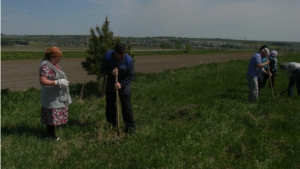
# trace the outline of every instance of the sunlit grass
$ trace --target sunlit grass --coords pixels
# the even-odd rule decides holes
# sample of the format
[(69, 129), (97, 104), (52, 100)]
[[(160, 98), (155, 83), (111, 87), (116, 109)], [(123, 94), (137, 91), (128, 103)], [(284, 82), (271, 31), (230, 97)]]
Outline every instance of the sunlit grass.
[(45, 46), (45, 44), (42, 44), (38, 42), (32, 41), (30, 41), (29, 44), (31, 46)]
[[(97, 85), (93, 82), (86, 83), (83, 98), (80, 102), (80, 94), (82, 83), (70, 86), (73, 102), (70, 107), (68, 124), (56, 128), (58, 136), (62, 138), (63, 142), (46, 141), (45, 136), (45, 126), (39, 122), (40, 114), (40, 91), (36, 89), (30, 89), (20, 92), (14, 92), (7, 90), (2, 90), (1, 97), (1, 168), (8, 168), (165, 168), (300, 168), (300, 146), (300, 114), (299, 97), (296, 93), (291, 97), (277, 95), (287, 87), (287, 78), (283, 72), (279, 71), (274, 89), (275, 98), (272, 98), (271, 90), (267, 87), (263, 88), (259, 97), (259, 103), (250, 105), (247, 101), (247, 92), (248, 92), (245, 72), (249, 61), (232, 61), (225, 63), (204, 64), (191, 68), (183, 68), (148, 74), (138, 73), (132, 85), (132, 100), (137, 129), (135, 136), (125, 136), (119, 139), (115, 130), (108, 125), (105, 120), (105, 98), (99, 98), (95, 92)], [(300, 61), (296, 55), (288, 55), (280, 58), (278, 62), (287, 61)]]

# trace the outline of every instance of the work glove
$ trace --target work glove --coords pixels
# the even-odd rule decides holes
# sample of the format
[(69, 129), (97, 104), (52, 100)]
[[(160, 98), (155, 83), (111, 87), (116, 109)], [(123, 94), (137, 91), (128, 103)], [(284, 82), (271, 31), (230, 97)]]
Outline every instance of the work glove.
[(57, 79), (59, 80), (55, 80), (55, 85), (59, 85), (61, 87), (67, 87), (69, 83), (69, 81), (65, 79)]

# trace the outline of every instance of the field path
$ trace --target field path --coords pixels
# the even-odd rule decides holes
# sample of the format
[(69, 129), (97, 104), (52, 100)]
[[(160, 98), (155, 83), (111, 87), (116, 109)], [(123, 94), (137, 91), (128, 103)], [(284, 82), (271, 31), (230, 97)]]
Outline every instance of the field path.
[[(138, 72), (150, 73), (151, 72), (160, 72), (166, 70), (175, 69), (183, 67), (192, 67), (198, 65), (202, 63), (221, 62), (226, 62), (232, 60), (248, 60), (255, 53), (251, 52), (241, 52), (237, 53), (229, 53), (213, 54), (191, 55), (164, 55), (142, 56), (135, 56), (135, 71)], [(24, 90), (30, 87), (40, 88), (38, 77), (38, 69), (42, 59), (36, 59), (34, 60), (7, 60), (1, 61), (1, 89), (6, 88), (15, 91), (19, 91)], [(86, 58), (63, 58), (59, 64), (65, 72), (70, 83), (80, 83), (87, 82), (92, 80), (96, 80), (96, 76), (92, 75), (87, 75), (86, 71), (82, 68), (81, 63)]]

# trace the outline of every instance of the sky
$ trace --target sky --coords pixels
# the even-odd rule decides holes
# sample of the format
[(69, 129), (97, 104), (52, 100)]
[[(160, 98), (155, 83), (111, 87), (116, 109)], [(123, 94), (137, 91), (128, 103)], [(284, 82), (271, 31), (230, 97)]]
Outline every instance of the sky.
[(300, 0), (1, 0), (1, 33), (9, 35), (90, 35), (90, 29), (99, 26), (101, 27), (107, 15), (110, 25), (110, 29), (114, 32), (114, 36), (127, 37), (149, 37), (164, 36), (198, 38), (214, 38), (244, 40), (300, 42)]

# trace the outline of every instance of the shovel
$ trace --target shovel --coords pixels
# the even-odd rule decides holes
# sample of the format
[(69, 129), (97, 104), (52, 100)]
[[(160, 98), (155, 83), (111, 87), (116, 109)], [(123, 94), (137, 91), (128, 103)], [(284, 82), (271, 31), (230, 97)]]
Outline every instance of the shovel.
[(284, 93), (288, 91), (288, 89), (285, 90), (281, 92), (280, 92), (279, 96), (283, 95)]
[[(116, 111), (117, 123), (117, 134), (119, 138), (120, 136), (120, 128), (119, 113), (119, 102), (118, 95), (119, 97), (118, 90), (117, 88), (116, 90), (116, 105), (115, 103), (116, 107)], [(115, 76), (115, 83), (118, 83), (118, 76)]]

